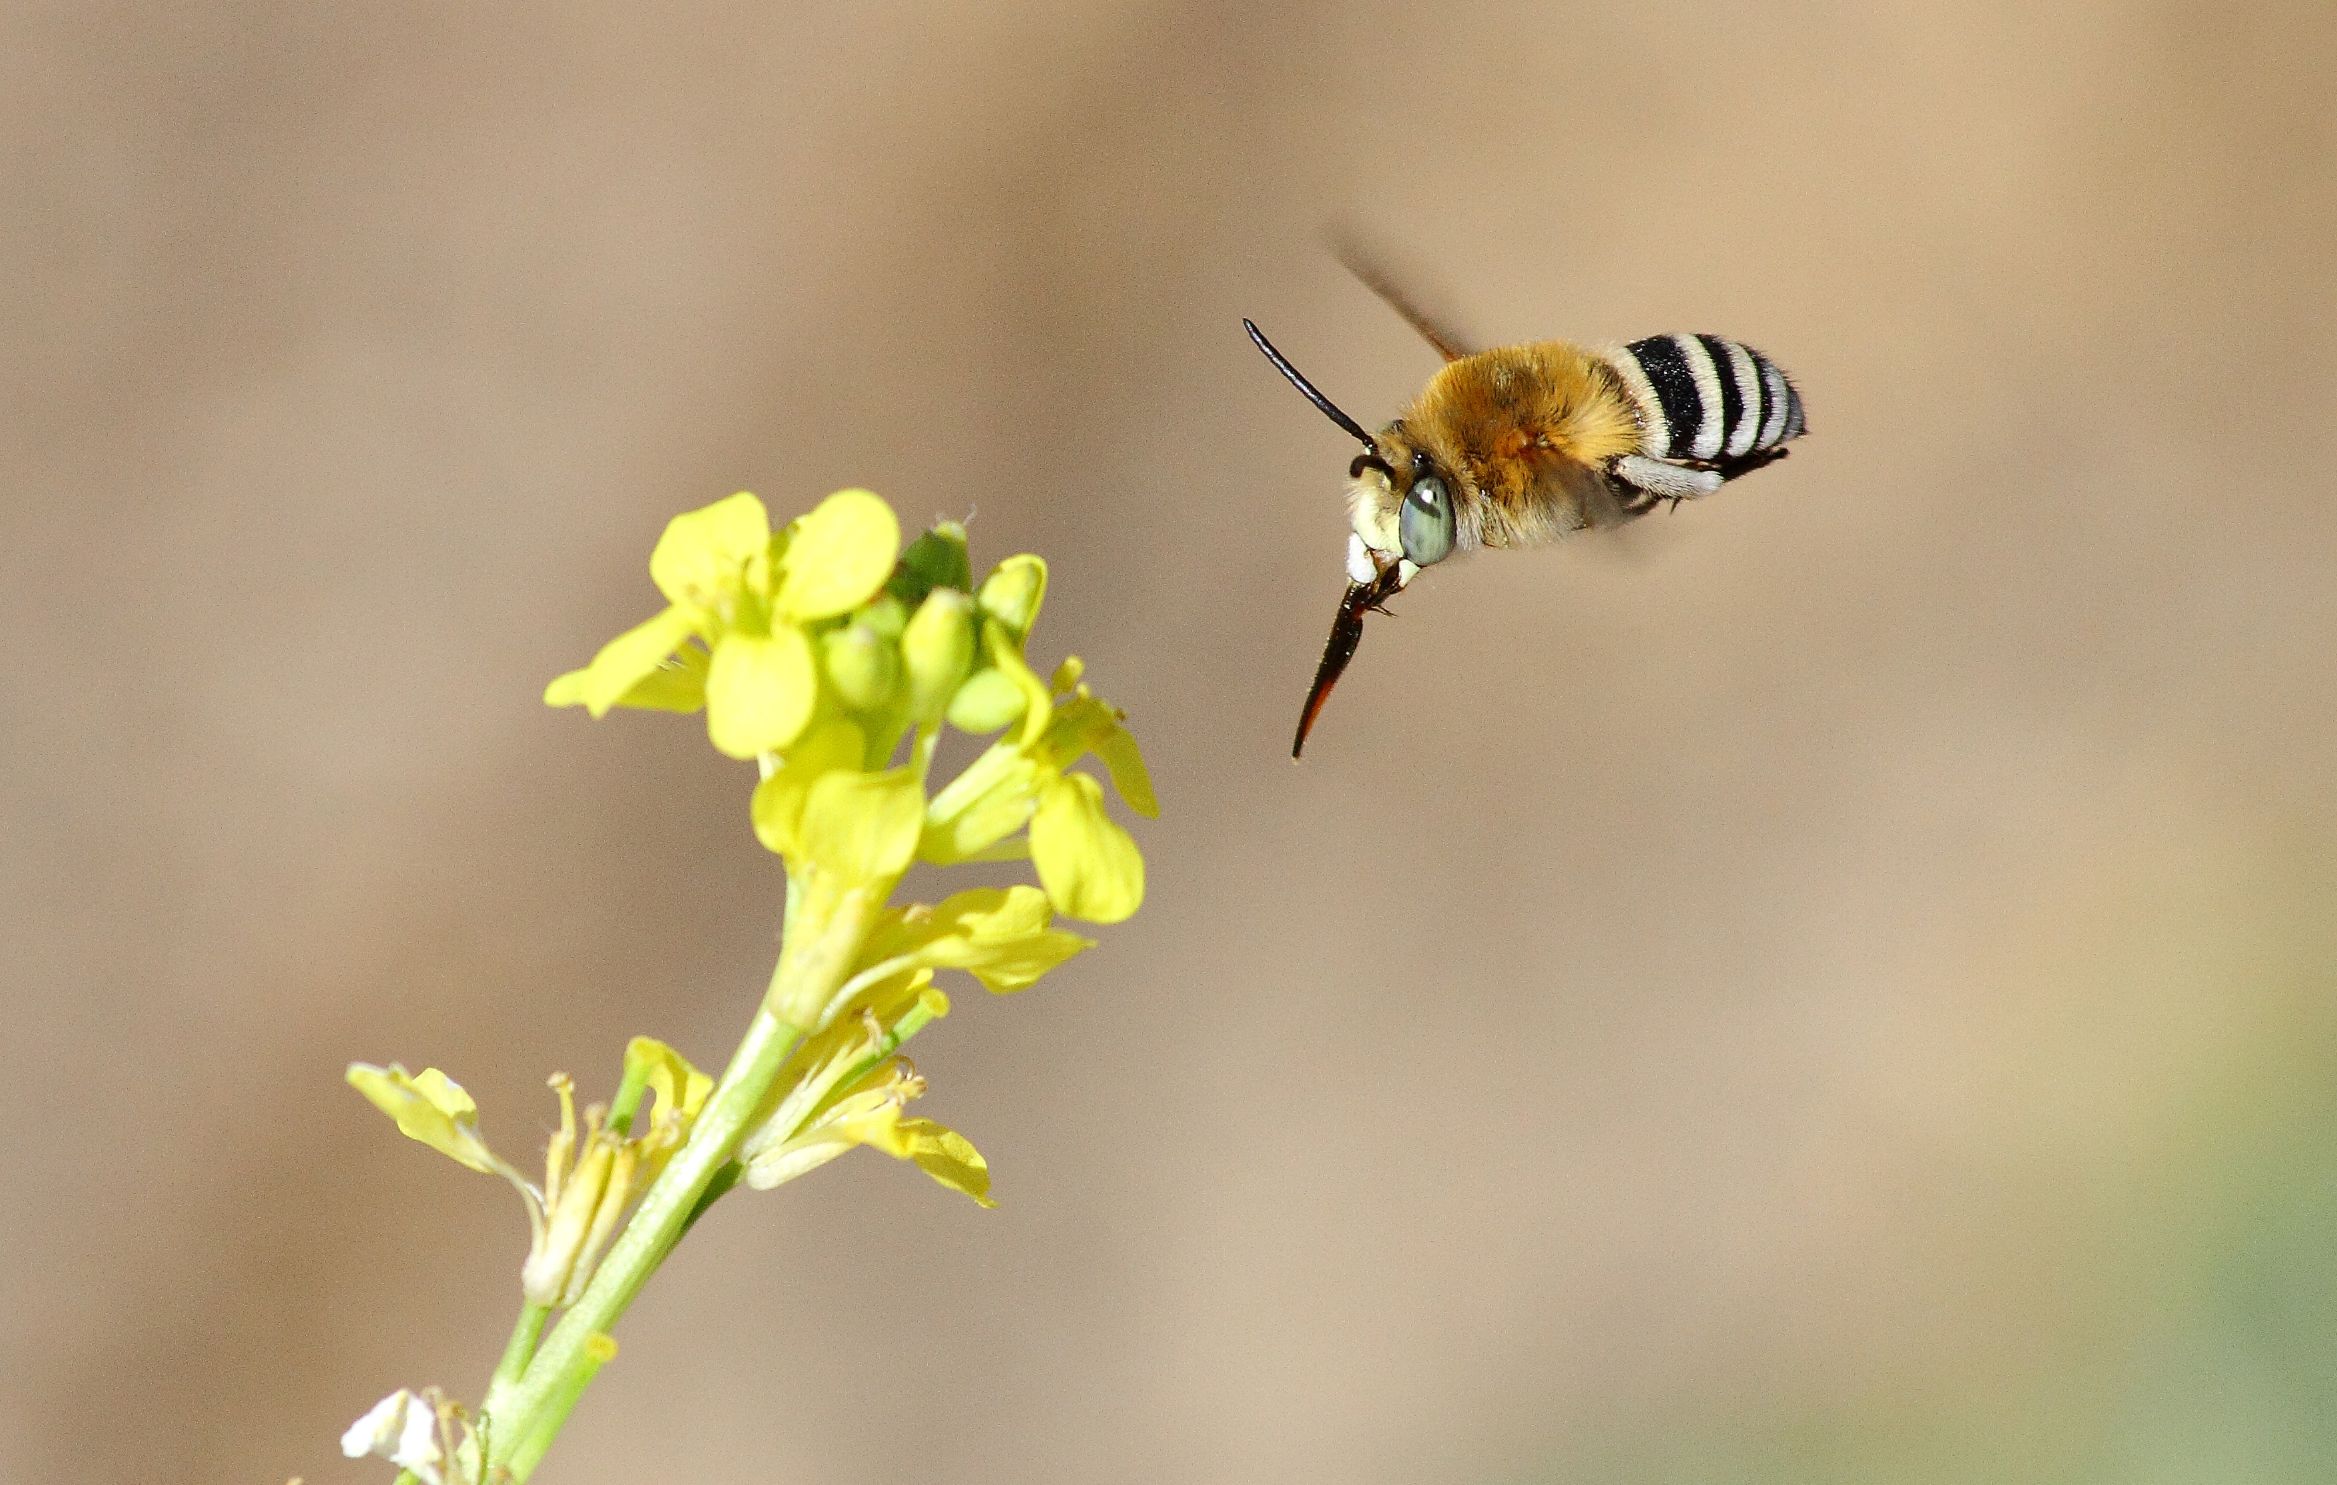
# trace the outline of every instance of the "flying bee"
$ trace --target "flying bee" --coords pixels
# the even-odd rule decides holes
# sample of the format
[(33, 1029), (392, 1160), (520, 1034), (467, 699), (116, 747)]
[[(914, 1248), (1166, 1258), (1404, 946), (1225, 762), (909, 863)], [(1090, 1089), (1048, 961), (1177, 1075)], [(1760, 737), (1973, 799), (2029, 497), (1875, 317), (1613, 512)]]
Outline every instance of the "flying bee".
[(1620, 527), (1663, 503), (1694, 499), (1787, 455), (1786, 443), (1806, 431), (1801, 397), (1775, 363), (1743, 343), (1711, 335), (1661, 335), (1610, 348), (1544, 341), (1472, 352), (1374, 273), (1351, 262), (1349, 266), (1443, 356), (1446, 362), (1402, 415), (1373, 436), (1314, 387), (1247, 318), (1244, 328), (1274, 367), (1363, 448), (1347, 472), (1351, 518), (1346, 589), (1298, 723), (1293, 749), (1295, 760), (1328, 696), (1359, 645), (1365, 613), (1378, 612), (1423, 569), (1460, 552), (1541, 544), (1581, 531)]

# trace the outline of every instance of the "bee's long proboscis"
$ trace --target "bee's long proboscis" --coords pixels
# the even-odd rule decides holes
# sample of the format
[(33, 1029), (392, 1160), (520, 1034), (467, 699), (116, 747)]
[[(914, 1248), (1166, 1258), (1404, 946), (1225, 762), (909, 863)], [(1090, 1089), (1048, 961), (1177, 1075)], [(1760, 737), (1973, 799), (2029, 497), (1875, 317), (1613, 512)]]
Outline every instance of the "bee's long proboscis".
[(1350, 583), (1341, 601), (1296, 730), (1292, 755), (1294, 761), (1300, 758), (1305, 743), (1327, 699), (1359, 646), (1365, 613), (1378, 609), (1401, 585), (1398, 564), (1391, 562), (1369, 583)]

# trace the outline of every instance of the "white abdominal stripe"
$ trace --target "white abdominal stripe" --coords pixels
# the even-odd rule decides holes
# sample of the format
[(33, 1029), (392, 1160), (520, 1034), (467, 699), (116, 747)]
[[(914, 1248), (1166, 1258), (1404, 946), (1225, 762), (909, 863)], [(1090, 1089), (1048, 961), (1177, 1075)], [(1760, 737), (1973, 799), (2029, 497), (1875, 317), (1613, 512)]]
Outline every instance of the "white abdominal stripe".
[[(1781, 370), (1758, 351), (1741, 343), (1711, 335), (1666, 335), (1639, 340), (1610, 353), (1610, 361), (1638, 409), (1644, 433), (1641, 452), (1616, 461), (1616, 475), (1654, 495), (1677, 497), (1707, 493), (1739, 470), (1728, 466), (1775, 449), (1806, 430), (1801, 398)], [(1683, 468), (1687, 464), (1718, 467)]]

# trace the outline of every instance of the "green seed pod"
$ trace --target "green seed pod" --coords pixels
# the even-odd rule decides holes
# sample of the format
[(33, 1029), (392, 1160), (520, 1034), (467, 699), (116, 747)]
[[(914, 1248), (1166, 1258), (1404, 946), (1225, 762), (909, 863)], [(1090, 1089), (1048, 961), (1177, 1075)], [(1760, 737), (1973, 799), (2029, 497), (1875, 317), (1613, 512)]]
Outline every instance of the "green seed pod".
[(909, 620), (901, 638), (901, 651), (907, 673), (909, 714), (913, 722), (929, 723), (942, 715), (968, 675), (975, 654), (974, 601), (964, 592), (950, 588), (934, 588)]
[(851, 708), (868, 712), (889, 705), (899, 693), (901, 677), (900, 654), (892, 641), (858, 623), (831, 631), (820, 638), (824, 668), (836, 693)]

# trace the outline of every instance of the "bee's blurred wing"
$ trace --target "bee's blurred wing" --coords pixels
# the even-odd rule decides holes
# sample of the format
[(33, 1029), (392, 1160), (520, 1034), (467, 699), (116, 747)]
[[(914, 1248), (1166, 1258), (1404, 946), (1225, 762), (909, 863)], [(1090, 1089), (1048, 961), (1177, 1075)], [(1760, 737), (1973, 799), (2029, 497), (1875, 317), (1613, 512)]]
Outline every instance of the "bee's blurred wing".
[(1396, 285), (1398, 277), (1413, 278), (1410, 274), (1397, 275), (1389, 270), (1384, 259), (1343, 230), (1332, 233), (1332, 248), (1342, 264), (1401, 317), (1450, 363), (1472, 354), (1470, 339), (1453, 331), (1442, 318), (1423, 311), (1410, 294)]

